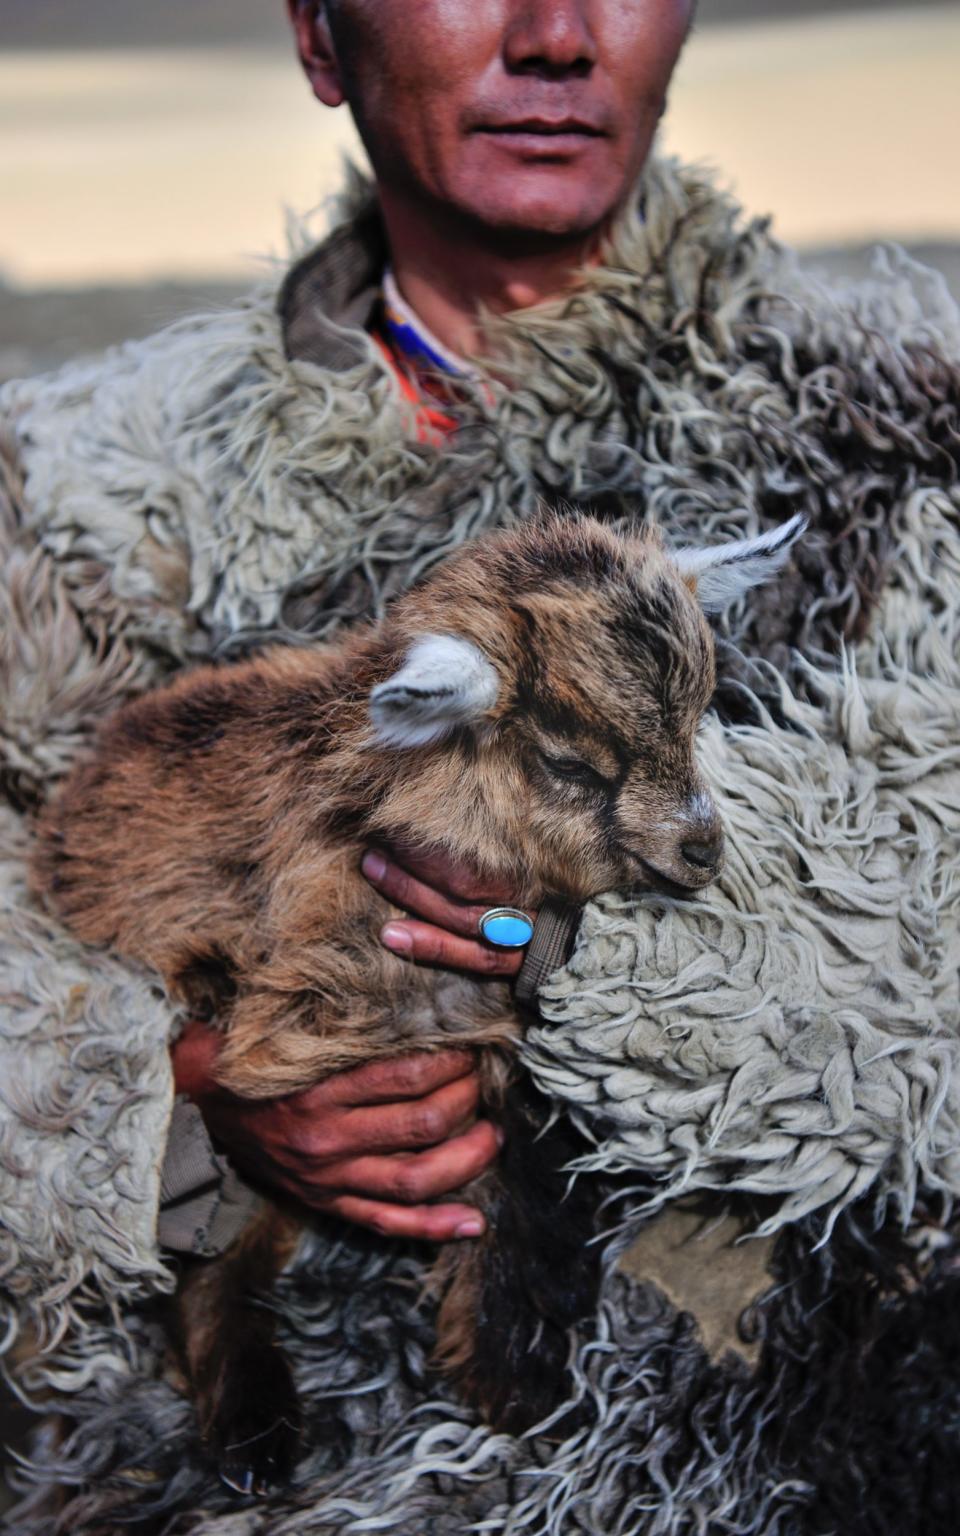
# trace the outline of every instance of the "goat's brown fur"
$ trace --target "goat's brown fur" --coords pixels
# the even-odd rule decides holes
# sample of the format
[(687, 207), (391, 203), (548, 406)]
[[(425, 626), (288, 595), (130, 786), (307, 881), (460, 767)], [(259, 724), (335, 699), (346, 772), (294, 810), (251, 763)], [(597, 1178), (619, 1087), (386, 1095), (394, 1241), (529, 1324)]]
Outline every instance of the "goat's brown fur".
[[(690, 588), (650, 531), (620, 537), (591, 519), (547, 519), (465, 549), (395, 605), (387, 619), (322, 650), (272, 650), (244, 664), (199, 669), (124, 708), (103, 727), (91, 759), (78, 768), (39, 822), (35, 882), (76, 934), (153, 966), (186, 1007), (216, 1017), (225, 1030), (217, 1078), (235, 1093), (260, 1098), (287, 1094), (360, 1062), (460, 1042), (483, 1048), (489, 1094), (504, 1097), (506, 1051), (521, 1029), (505, 984), (413, 967), (379, 945), (377, 931), (392, 910), (358, 873), (358, 850), (371, 839), (436, 847), (514, 889), (519, 905), (533, 908), (547, 893), (574, 900), (651, 876), (701, 887), (716, 871), (685, 862), (683, 835), (720, 840), (714, 811), (694, 763), (694, 737), (715, 679), (711, 636)], [(393, 676), (420, 636), (453, 633), (477, 646), (496, 672), (496, 698), (479, 719), (422, 746), (385, 746), (372, 738), (370, 692)], [(441, 1318), (440, 1351), (480, 1403), (516, 1427), (550, 1404), (546, 1388), (527, 1410), (488, 1384), (503, 1373), (502, 1359), (483, 1370), (477, 1320), (500, 1233), (478, 1245), (458, 1244), (445, 1261), (453, 1273)], [(194, 1381), (209, 1381), (213, 1336), (199, 1348), (209, 1305), (190, 1348)], [(501, 1266), (496, 1310), (509, 1309), (523, 1255), (508, 1273)], [(583, 1297), (553, 1306), (560, 1342)], [(505, 1196), (493, 1177), (479, 1195), (496, 1217)], [(218, 1413), (216, 1385), (204, 1389), (211, 1425)], [(524, 1164), (519, 1161), (511, 1191), (523, 1200)], [(271, 1267), (255, 1243), (261, 1283)], [(224, 1285), (205, 1281), (222, 1306)]]

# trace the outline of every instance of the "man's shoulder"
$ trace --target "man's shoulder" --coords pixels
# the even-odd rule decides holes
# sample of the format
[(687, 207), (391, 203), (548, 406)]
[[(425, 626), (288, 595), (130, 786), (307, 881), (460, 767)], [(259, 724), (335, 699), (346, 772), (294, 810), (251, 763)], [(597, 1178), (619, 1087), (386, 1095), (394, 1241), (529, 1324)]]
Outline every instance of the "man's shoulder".
[(231, 379), (257, 371), (267, 378), (286, 373), (288, 363), (304, 361), (336, 370), (356, 361), (356, 348), (348, 359), (344, 354), (345, 337), (363, 327), (369, 315), (386, 258), (386, 243), (372, 187), (356, 174), (348, 181), (333, 229), (320, 240), (301, 227), (290, 233), (296, 249), (263, 280), (233, 300), (199, 308), (149, 334), (66, 363), (54, 370), (0, 384), (0, 418), (16, 436), (26, 422), (30, 433), (39, 416), (56, 421), (61, 431), (125, 397), (143, 414), (162, 417), (171, 428), (202, 410), (212, 393), (223, 393)]
[(127, 397), (133, 406), (131, 391), (154, 394), (158, 404), (163, 398), (169, 408), (189, 409), (197, 389), (205, 390), (219, 367), (235, 368), (254, 349), (283, 358), (282, 337), (277, 311), (278, 280), (257, 286), (232, 303), (193, 312), (147, 335), (111, 346), (102, 352), (73, 359), (50, 371), (9, 381), (0, 386), (0, 416), (16, 425), (40, 412), (66, 422), (77, 419), (89, 408), (99, 408), (114, 396)]
[[(152, 625), (200, 613), (206, 634), (275, 624), (283, 594), (321, 538), (345, 541), (350, 534), (340, 498), (326, 496), (325, 484), (343, 469), (336, 391), (349, 395), (349, 419), (366, 409), (371, 425), (384, 429), (383, 401), (370, 393), (385, 368), (372, 342), (364, 348), (361, 368), (319, 378), (316, 363), (335, 369), (325, 358), (296, 358), (290, 351), (282, 312), (286, 273), (280, 266), (270, 279), (231, 304), (188, 315), (163, 329), (41, 376), (8, 383), (0, 391), (0, 445), (23, 490), (18, 521), (23, 539), (40, 545), (60, 566), (93, 562), (110, 572), (110, 585)], [(349, 332), (349, 322), (323, 311), (333, 339)], [(322, 247), (298, 259), (291, 270), (312, 270), (323, 254)]]
[(190, 549), (195, 538), (212, 539), (207, 508), (231, 481), (220, 465), (225, 435), (236, 435), (246, 401), (281, 394), (286, 366), (274, 284), (261, 286), (235, 304), (188, 316), (149, 336), (112, 347), (98, 357), (75, 360), (50, 373), (9, 382), (0, 389), (0, 441), (7, 470), (19, 484), (17, 524), (24, 548), (42, 547), (48, 557), (75, 570), (89, 561), (109, 572), (114, 595), (155, 615), (180, 614), (190, 581)]

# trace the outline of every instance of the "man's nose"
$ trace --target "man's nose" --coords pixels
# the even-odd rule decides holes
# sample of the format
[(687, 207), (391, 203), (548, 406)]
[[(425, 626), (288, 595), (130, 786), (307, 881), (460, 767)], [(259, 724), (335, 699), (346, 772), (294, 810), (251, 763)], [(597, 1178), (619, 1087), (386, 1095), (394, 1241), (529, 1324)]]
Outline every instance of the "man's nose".
[(515, 17), (507, 31), (504, 55), (506, 66), (510, 72), (536, 74), (545, 77), (562, 77), (570, 74), (588, 75), (597, 59), (596, 44), (587, 19), (588, 0), (518, 0), (514, 7)]

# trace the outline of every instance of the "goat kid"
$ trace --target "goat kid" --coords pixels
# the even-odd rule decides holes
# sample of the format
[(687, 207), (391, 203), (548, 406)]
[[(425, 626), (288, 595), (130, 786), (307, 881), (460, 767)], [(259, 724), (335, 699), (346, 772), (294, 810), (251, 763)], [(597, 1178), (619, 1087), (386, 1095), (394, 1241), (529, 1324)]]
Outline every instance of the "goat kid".
[[(571, 1325), (593, 1313), (597, 1280), (589, 1201), (578, 1184), (568, 1196), (563, 1168), (578, 1147), (562, 1119), (542, 1134), (546, 1116), (509, 1065), (522, 1024), (504, 982), (410, 966), (381, 947), (377, 931), (394, 911), (359, 875), (358, 850), (369, 841), (434, 847), (514, 890), (519, 905), (534, 909), (547, 895), (579, 903), (609, 888), (647, 886), (682, 894), (706, 887), (721, 866), (722, 836), (715, 804), (695, 764), (695, 735), (714, 688), (714, 646), (703, 612), (721, 608), (779, 567), (804, 526), (800, 517), (757, 539), (670, 554), (649, 528), (621, 535), (587, 516), (548, 516), (465, 548), (393, 605), (386, 619), (323, 649), (273, 649), (243, 664), (201, 667), (117, 712), (39, 821), (34, 884), (75, 934), (153, 967), (189, 1014), (215, 1018), (225, 1032), (215, 1074), (222, 1086), (251, 1099), (287, 1095), (358, 1063), (456, 1043), (480, 1050), (485, 1105), (508, 1129), (503, 1157), (469, 1192), (489, 1216), (486, 1237), (447, 1246), (439, 1261), (438, 1360), (494, 1425), (517, 1433), (551, 1411), (561, 1398)], [(250, 1290), (266, 1290), (292, 1252), (301, 1218), (271, 1205), (221, 1259), (201, 1263), (179, 1288), (182, 1353), (197, 1401), (202, 1431), (230, 1485), (258, 1493), (289, 1476), (299, 1437), (296, 1394), (267, 1309), (249, 1306)]]

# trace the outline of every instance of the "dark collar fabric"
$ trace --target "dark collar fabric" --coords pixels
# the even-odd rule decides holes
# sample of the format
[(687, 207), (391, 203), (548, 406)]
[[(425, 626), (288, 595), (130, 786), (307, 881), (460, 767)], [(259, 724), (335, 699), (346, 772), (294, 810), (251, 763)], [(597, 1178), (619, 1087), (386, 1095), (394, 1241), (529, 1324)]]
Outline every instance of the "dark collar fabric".
[(386, 236), (376, 199), (371, 194), (362, 207), (291, 268), (281, 288), (278, 305), (287, 358), (314, 363), (335, 372), (344, 372), (361, 361), (364, 354), (359, 333), (367, 328), (379, 298), (380, 284), (388, 253)]

